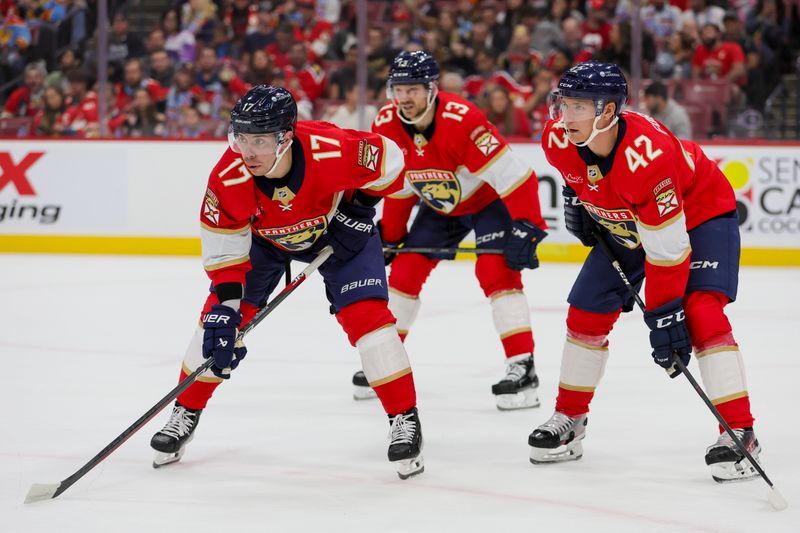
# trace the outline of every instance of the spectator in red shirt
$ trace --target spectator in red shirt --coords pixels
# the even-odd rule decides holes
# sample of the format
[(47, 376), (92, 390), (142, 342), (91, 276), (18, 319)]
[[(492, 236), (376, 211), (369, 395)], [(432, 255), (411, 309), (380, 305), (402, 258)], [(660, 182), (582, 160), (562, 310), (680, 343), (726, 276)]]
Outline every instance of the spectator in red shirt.
[(584, 36), (583, 40), (584, 44), (592, 44), (598, 51), (605, 49), (610, 43), (611, 26), (608, 21), (608, 15), (604, 0), (591, 0), (589, 3), (588, 14), (587, 18), (582, 27)]
[(293, 43), (289, 50), (288, 56), (290, 63), (284, 70), (287, 81), (295, 92), (302, 92), (313, 104), (323, 93), (325, 88), (326, 78), (326, 72), (317, 64), (313, 64), (309, 63), (307, 45), (304, 41)]
[(701, 30), (701, 43), (695, 50), (692, 62), (692, 79), (698, 79), (727, 80), (743, 86), (746, 81), (745, 76), (746, 72), (744, 52), (737, 43), (721, 41), (719, 28), (714, 23), (706, 23)]
[(150, 95), (151, 99), (155, 102), (160, 101), (163, 97), (163, 89), (155, 80), (144, 77), (142, 62), (137, 58), (133, 58), (126, 61), (124, 68), (124, 82), (117, 85), (116, 90), (115, 106), (117, 110), (123, 113), (128, 111), (131, 105), (135, 91), (141, 88), (145, 89)]
[(44, 105), (43, 109), (39, 110), (33, 120), (30, 130), (33, 136), (48, 137), (53, 137), (61, 135), (65, 128), (63, 120), (66, 108), (64, 95), (60, 88), (56, 86), (50, 86), (44, 90)]
[(69, 86), (69, 105), (64, 114), (64, 122), (67, 129), (73, 134), (82, 136), (91, 131), (99, 130), (98, 105), (97, 96), (94, 91), (89, 91), (90, 80), (88, 74), (82, 70), (72, 70), (67, 75)]
[(527, 27), (523, 25), (519, 25), (514, 28), (511, 41), (507, 51), (501, 55), (498, 62), (500, 67), (511, 75), (517, 83), (530, 85), (542, 63), (543, 59), (540, 53), (531, 47), (531, 34)]
[(488, 106), (484, 111), (489, 122), (495, 125), (503, 136), (510, 137), (530, 137), (531, 133), (530, 124), (525, 112), (522, 108), (514, 106), (511, 101), (509, 93), (504, 87), (496, 86), (489, 91)]
[(39, 63), (30, 63), (25, 67), (24, 74), (24, 85), (13, 91), (6, 102), (1, 115), (3, 118), (10, 117), (34, 117), (43, 107), (44, 85), (44, 81), (46, 74), (45, 68)]
[(283, 23), (277, 28), (276, 35), (276, 41), (266, 46), (266, 50), (276, 68), (283, 68), (289, 64), (288, 53), (291, 46), (294, 40), (294, 29), (292, 25), (288, 23)]
[(309, 45), (309, 49), (313, 56), (313, 60), (318, 61), (322, 59), (327, 53), (333, 34), (333, 27), (331, 23), (327, 21), (318, 19), (316, 13), (316, 0), (297, 0), (296, 4), (300, 11), (303, 20), (301, 24), (295, 28), (295, 39), (307, 42)]

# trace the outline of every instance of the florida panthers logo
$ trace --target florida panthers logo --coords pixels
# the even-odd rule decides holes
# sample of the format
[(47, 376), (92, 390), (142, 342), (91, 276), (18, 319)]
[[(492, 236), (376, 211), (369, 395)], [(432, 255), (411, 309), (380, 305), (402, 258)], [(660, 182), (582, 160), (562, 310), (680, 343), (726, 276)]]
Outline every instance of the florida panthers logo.
[(452, 212), (461, 200), (461, 189), (459, 181), (453, 172), (449, 171), (430, 169), (406, 171), (406, 177), (417, 193), (428, 206), (435, 210), (445, 214)]
[(294, 225), (276, 228), (264, 228), (257, 230), (261, 236), (274, 243), (278, 247), (287, 251), (294, 252), (306, 251), (314, 244), (325, 231), (327, 227), (327, 221), (324, 215), (316, 218), (304, 220)]
[(641, 243), (635, 222), (635, 218), (629, 210), (625, 209), (615, 209), (607, 210), (583, 201), (583, 205), (592, 217), (609, 232), (618, 243), (630, 249), (635, 249), (639, 247)]

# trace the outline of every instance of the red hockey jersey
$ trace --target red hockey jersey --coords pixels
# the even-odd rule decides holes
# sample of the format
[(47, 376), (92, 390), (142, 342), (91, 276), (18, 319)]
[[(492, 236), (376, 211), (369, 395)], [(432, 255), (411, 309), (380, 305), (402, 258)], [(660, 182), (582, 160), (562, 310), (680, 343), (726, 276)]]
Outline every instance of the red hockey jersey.
[(579, 148), (569, 142), (563, 124), (551, 120), (544, 127), (542, 145), (549, 163), (559, 170), (567, 185), (573, 188), (591, 216), (605, 227), (617, 242), (631, 249), (642, 246), (646, 255), (646, 302), (649, 310), (683, 296), (689, 273), (690, 242), (687, 232), (705, 221), (736, 208), (733, 190), (718, 167), (692, 141), (680, 141), (659, 122), (639, 113), (623, 111), (620, 116), (618, 141), (607, 158), (598, 158), (587, 148)]
[(327, 122), (301, 121), (297, 125), (292, 149), (292, 166), (288, 175), (279, 179), (271, 179), (261, 176), (254, 177), (248, 170), (239, 154), (228, 148), (210, 174), (208, 186), (200, 214), (203, 264), (214, 285), (226, 282), (244, 283), (246, 272), (250, 270), (249, 252), (253, 233), (286, 253), (307, 251), (325, 231), (341, 198), (356, 188), (375, 196), (384, 196), (400, 189), (403, 183), (399, 178), (403, 165), (403, 154), (395, 143), (377, 134), (339, 128)]
[(382, 107), (373, 123), (372, 130), (397, 142), (405, 155), (404, 189), (385, 200), (382, 227), (384, 240), (392, 242), (403, 238), (410, 213), (418, 197), (430, 208), (441, 214), (455, 216), (476, 213), (498, 198), (502, 198), (513, 219), (526, 219), (544, 229), (546, 225), (541, 214), (538, 193), (538, 182), (532, 168), (513, 153), (505, 140), (479, 109), (470, 102), (454, 94), (440, 92), (435, 103), (435, 116), (431, 125), (422, 132), (402, 123), (393, 104)]

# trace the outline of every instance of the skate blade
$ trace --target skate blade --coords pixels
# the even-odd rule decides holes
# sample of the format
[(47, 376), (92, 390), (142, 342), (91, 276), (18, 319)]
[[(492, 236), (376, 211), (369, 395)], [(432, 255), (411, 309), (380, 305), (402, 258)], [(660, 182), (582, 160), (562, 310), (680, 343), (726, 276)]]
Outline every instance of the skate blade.
[(374, 390), (370, 387), (353, 386), (353, 399), (357, 401), (368, 400), (373, 399), (378, 397)]
[(497, 409), (503, 411), (523, 409), (540, 407), (540, 401), (538, 395), (538, 389), (530, 387), (513, 394), (501, 394), (495, 396)]
[(737, 462), (722, 462), (709, 465), (714, 481), (721, 484), (748, 481), (760, 477), (760, 475), (747, 459), (745, 458)]
[(157, 469), (177, 462), (181, 459), (185, 452), (185, 445), (182, 449), (175, 453), (156, 452), (152, 464), (153, 468)]
[(416, 457), (395, 462), (398, 475), (401, 480), (405, 480), (411, 477), (415, 476), (424, 472), (424, 460), (421, 454)]
[(530, 462), (534, 464), (539, 464), (556, 463), (579, 460), (583, 453), (582, 444), (579, 440), (575, 440), (567, 444), (551, 449), (530, 447)]

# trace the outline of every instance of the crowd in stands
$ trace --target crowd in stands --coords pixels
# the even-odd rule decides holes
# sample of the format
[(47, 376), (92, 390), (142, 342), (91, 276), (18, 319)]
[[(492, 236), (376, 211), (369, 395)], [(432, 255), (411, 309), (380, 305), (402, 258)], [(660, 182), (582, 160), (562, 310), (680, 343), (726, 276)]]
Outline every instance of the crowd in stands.
[[(477, 103), (505, 136), (537, 138), (548, 115), (547, 98), (562, 72), (575, 63), (594, 58), (615, 63), (631, 72), (632, 0), (371, 0), (367, 2), (369, 20), (366, 42), (356, 40), (356, 2), (352, 0), (289, 0), (283, 1), (211, 0), (165, 1), (159, 22), (151, 27), (131, 28), (132, 13), (141, 2), (109, 0), (107, 131), (115, 137), (213, 138), (225, 135), (227, 115), (234, 102), (254, 84), (269, 83), (286, 87), (297, 97), (301, 118), (326, 119), (344, 127), (357, 127), (359, 117), (356, 69), (360, 46), (368, 59), (368, 104), (363, 110), (368, 125), (386, 99), (385, 86), (390, 63), (397, 51), (423, 49), (433, 54), (442, 68), (441, 89), (456, 92)], [(764, 112), (767, 99), (784, 74), (795, 72), (800, 40), (800, 11), (797, 0), (641, 0), (642, 74), (648, 81), (639, 107), (688, 137), (709, 109), (696, 101), (684, 108), (677, 102), (695, 89), (683, 80), (708, 80), (726, 110)], [(27, 117), (19, 135), (98, 137), (97, 8), (95, 0), (0, 0), (3, 22), (0, 31), (0, 99), (3, 117)], [(706, 122), (699, 137), (714, 133)]]

